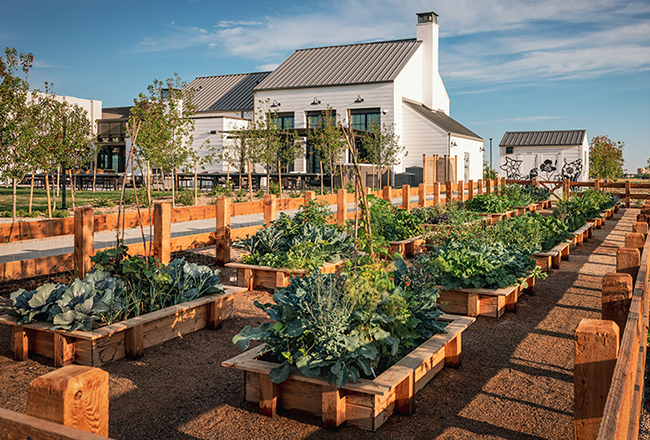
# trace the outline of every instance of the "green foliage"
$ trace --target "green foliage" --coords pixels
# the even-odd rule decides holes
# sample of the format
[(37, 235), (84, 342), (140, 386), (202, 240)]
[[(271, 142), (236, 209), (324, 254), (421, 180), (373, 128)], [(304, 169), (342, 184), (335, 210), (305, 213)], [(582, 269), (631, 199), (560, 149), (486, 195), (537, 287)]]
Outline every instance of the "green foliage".
[(320, 267), (327, 262), (334, 262), (351, 257), (353, 249), (353, 238), (336, 226), (330, 223), (333, 217), (328, 205), (313, 200), (302, 206), (293, 218), (281, 212), (279, 219), (270, 223), (267, 227), (261, 229), (254, 235), (232, 243), (233, 247), (246, 250), (249, 254), (243, 257), (242, 261), (246, 264), (252, 264), (279, 268), (310, 269)]
[(123, 306), (122, 297), (124, 290), (124, 283), (120, 280), (113, 277), (107, 272), (96, 269), (87, 274), (83, 280), (76, 279), (70, 286), (59, 284), (46, 284), (32, 291), (19, 290), (11, 294), (12, 306), (6, 310), (9, 314), (20, 317), (19, 324), (25, 324), (40, 320), (52, 322), (54, 330), (59, 329), (70, 331), (77, 330), (90, 330), (96, 320), (102, 319), (104, 315), (120, 310)]
[(17, 216), (24, 217), (33, 218), (37, 217), (41, 215), (41, 211), (37, 210), (34, 210), (30, 213), (28, 210), (24, 209), (18, 209), (17, 212)]
[(315, 272), (303, 278), (293, 277), (289, 287), (278, 289), (274, 295), (274, 304), (254, 304), (265, 311), (275, 323), (264, 323), (256, 328), (247, 325), (232, 341), (242, 350), (247, 348), (251, 340), (264, 341), (268, 350), (265, 357), (282, 363), (271, 371), (271, 381), (279, 384), (288, 378), (290, 366), (296, 366), (307, 378), (323, 374), (330, 384), (340, 388), (349, 381), (358, 382), (362, 377), (371, 378), (395, 362), (400, 355), (410, 350), (435, 333), (444, 331), (444, 324), (436, 321), (441, 312), (436, 303), (438, 289), (409, 289), (410, 280), (406, 275), (406, 265), (402, 264), (395, 273), (387, 272), (381, 267), (362, 267), (341, 277)]
[(546, 252), (558, 244), (572, 238), (572, 234), (569, 232), (567, 224), (556, 218), (552, 217), (546, 217), (531, 213), (527, 213), (523, 215), (503, 220), (486, 229), (486, 237), (488, 241), (499, 242), (506, 246), (511, 246), (529, 253)]
[(534, 202), (531, 191), (522, 189), (525, 187), (518, 185), (504, 185), (499, 188), (498, 193), (500, 197), (505, 199), (508, 208), (520, 207), (524, 207), (529, 205)]
[(233, 193), (233, 186), (232, 181), (228, 180), (224, 185), (218, 185), (212, 188), (212, 189), (209, 194), (214, 195), (226, 197), (231, 197)]
[[(132, 190), (125, 191), (123, 197), (123, 201), (124, 205), (130, 205), (136, 203), (136, 197), (135, 192), (131, 189)], [(137, 190), (137, 197), (140, 207), (147, 207), (147, 193), (145, 188), (141, 188)]]
[(489, 194), (484, 194), (476, 195), (471, 199), (465, 202), (466, 209), (476, 212), (487, 213), (505, 213), (509, 206), (508, 200), (494, 193)]
[(99, 195), (99, 196), (95, 198), (92, 202), (92, 206), (95, 207), (113, 207), (116, 205), (115, 204), (112, 197), (105, 195)]
[(63, 210), (59, 209), (52, 212), (52, 217), (55, 218), (67, 218), (69, 217), (69, 213), (67, 210)]
[(281, 197), (281, 189), (279, 184), (273, 181), (272, 180), (269, 184), (269, 189), (268, 187), (269, 194), (275, 195), (277, 198)]
[(530, 196), (534, 202), (538, 202), (542, 201), (549, 200), (551, 196), (550, 190), (546, 188), (541, 186), (538, 188), (532, 185), (522, 185), (521, 188), (521, 193)]
[(624, 163), (623, 153), (624, 143), (619, 141), (615, 142), (611, 140), (607, 135), (592, 138), (590, 145), (589, 162), (589, 174), (592, 178), (617, 180), (622, 176)]
[(493, 179), (492, 180), (496, 179), (497, 176), (498, 178), (498, 174), (494, 169), (490, 168), (488, 161), (483, 160), (483, 180), (485, 181), (489, 179)]
[(446, 290), (464, 288), (474, 288), (497, 289), (515, 285), (535, 270), (535, 260), (530, 258), (530, 252), (512, 247), (507, 247), (499, 242), (489, 242), (471, 241), (467, 243), (451, 242), (445, 246), (436, 246), (430, 254), (424, 254), (416, 258), (413, 263), (421, 272), (423, 278), (419, 282), (435, 286), (443, 286)]
[(446, 204), (438, 204), (434, 206), (413, 209), (411, 213), (421, 224), (435, 224), (462, 225), (468, 222), (475, 221), (483, 217), (475, 213), (465, 209), (465, 203), (460, 201), (454, 201)]
[(179, 189), (176, 194), (175, 200), (177, 204), (180, 204), (186, 206), (194, 206), (194, 192), (186, 189)]
[(258, 199), (262, 199), (264, 198), (266, 194), (265, 193), (261, 188), (255, 195), (256, 198)]
[(602, 211), (613, 208), (618, 201), (618, 197), (594, 189), (590, 189), (578, 194), (574, 194), (567, 200), (559, 201), (553, 212), (553, 216), (566, 223), (570, 231), (574, 231), (583, 225), (587, 219), (600, 217)]
[(238, 198), (244, 198), (246, 196), (246, 192), (242, 187), (235, 192), (235, 196)]
[(354, 194), (355, 192), (355, 187), (353, 183), (349, 182), (348, 182), (345, 189), (348, 194)]
[(373, 235), (377, 235), (382, 237), (389, 241), (398, 241), (419, 236), (424, 233), (419, 221), (406, 210), (394, 206), (388, 201), (369, 195), (368, 197), (370, 208), (370, 221)]

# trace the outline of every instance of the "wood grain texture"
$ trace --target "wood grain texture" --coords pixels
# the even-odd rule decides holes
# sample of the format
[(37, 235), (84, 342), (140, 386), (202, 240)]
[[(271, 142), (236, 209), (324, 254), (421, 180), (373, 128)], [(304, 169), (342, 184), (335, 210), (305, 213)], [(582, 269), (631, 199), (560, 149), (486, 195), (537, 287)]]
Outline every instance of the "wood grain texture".
[(90, 433), (32, 416), (7, 410), (0, 407), (0, 438), (7, 440), (23, 440), (27, 439), (38, 440), (106, 440), (106, 436), (99, 435)]

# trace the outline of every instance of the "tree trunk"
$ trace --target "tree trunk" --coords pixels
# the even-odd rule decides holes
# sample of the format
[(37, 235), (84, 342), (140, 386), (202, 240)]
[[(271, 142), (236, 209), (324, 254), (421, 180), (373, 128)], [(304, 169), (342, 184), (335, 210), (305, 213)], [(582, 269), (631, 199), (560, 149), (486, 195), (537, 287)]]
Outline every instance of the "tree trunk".
[(230, 182), (230, 164), (229, 162), (227, 168), (227, 173), (226, 188), (228, 191), (231, 187)]
[(52, 218), (51, 199), (49, 183), (49, 178), (47, 170), (45, 170), (45, 179), (46, 193), (47, 199), (48, 217), (49, 219), (53, 219)]
[(335, 169), (333, 161), (331, 159), (330, 164), (330, 185), (331, 193), (334, 194), (334, 183), (333, 178), (334, 180)]
[(198, 164), (196, 160), (195, 159), (194, 168), (194, 206), (198, 206), (198, 169), (197, 171)]
[(319, 160), (320, 170), (320, 186), (321, 190), (320, 194), (323, 195), (324, 193), (324, 179), (322, 162), (320, 161)]
[(279, 198), (282, 198), (283, 191), (282, 178), (281, 167), (281, 163), (282, 162), (278, 161), (278, 172), (279, 186), (280, 194)]
[(70, 181), (71, 197), (73, 210), (76, 209), (75, 202), (75, 193), (73, 175), (72, 170), (67, 170), (69, 171)]
[(249, 196), (249, 201), (253, 202), (252, 201), (253, 199), (252, 190), (252, 174), (250, 161), (248, 161), (248, 176)]
[(17, 195), (17, 179), (13, 177), (12, 182), (13, 198), (12, 196), (13, 201), (12, 206), (13, 204), (12, 213), (12, 223), (16, 223), (16, 215)]
[(342, 163), (339, 164), (339, 168), (341, 183), (341, 188), (344, 189), (344, 177)]
[(33, 201), (34, 183), (34, 177), (35, 173), (36, 172), (32, 171), (31, 181), (30, 188), (29, 211), (30, 215), (31, 214), (33, 205)]
[(153, 227), (152, 206), (151, 189), (152, 177), (150, 165), (150, 161), (147, 161), (146, 164), (147, 180), (146, 178), (147, 202), (149, 217), (149, 228), (150, 232), (149, 243), (149, 250), (147, 256), (152, 256), (153, 234)]
[(176, 170), (175, 168), (171, 170), (171, 177), (170, 182), (172, 197), (172, 208), (176, 208), (175, 204), (176, 188)]

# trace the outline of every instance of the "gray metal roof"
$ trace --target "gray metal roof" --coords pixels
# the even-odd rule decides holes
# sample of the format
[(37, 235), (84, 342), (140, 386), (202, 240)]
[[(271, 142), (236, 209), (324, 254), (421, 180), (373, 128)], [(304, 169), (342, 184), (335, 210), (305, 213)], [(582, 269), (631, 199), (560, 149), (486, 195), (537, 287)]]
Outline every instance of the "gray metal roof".
[(253, 88), (268, 76), (272, 72), (257, 72), (250, 73), (202, 77), (198, 77), (186, 87), (194, 89), (194, 97), (193, 102), (197, 107), (197, 112), (218, 111), (252, 111), (254, 108), (254, 99)]
[(515, 146), (551, 146), (582, 145), (586, 134), (586, 130), (565, 130), (563, 131), (543, 131), (521, 132), (506, 132), (499, 145), (500, 147)]
[(393, 81), (418, 48), (421, 43), (414, 39), (313, 48), (297, 50), (257, 86), (254, 90), (266, 90), (300, 88), (343, 85), (388, 82)]
[(409, 107), (448, 133), (467, 138), (484, 142), (482, 138), (443, 112), (433, 110), (418, 102), (403, 98), (403, 102)]

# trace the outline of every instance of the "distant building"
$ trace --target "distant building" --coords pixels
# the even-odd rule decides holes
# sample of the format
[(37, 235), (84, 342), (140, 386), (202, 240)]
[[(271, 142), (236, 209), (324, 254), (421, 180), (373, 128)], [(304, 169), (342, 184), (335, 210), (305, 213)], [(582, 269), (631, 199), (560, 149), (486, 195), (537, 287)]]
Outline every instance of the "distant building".
[(557, 181), (567, 178), (573, 181), (589, 181), (589, 146), (586, 130), (566, 130), (564, 131), (544, 131), (506, 132), (499, 145), (500, 149), (500, 155), (499, 172), (501, 177), (518, 180), (528, 180), (536, 176), (539, 180)]
[(640, 175), (646, 174), (649, 170), (644, 168), (638, 168), (637, 170), (637, 174)]
[[(272, 72), (265, 72), (197, 78), (187, 86), (193, 89), (198, 110), (194, 135), (196, 148), (207, 138), (216, 144), (221, 143), (220, 132), (228, 130), (261, 113), (277, 110), (283, 127), (305, 131), (316, 124), (324, 111), (329, 107), (338, 120), (355, 129), (367, 131), (371, 123), (394, 124), (394, 129), (406, 151), (392, 171), (398, 173), (404, 172), (408, 167), (422, 167), (423, 155), (456, 158), (458, 170), (454, 180), (476, 180), (482, 178), (482, 138), (449, 116), (450, 101), (438, 70), (438, 15), (432, 12), (417, 14), (417, 37), (412, 39), (323, 47), (297, 50)], [(303, 153), (292, 166), (294, 172), (318, 172), (320, 168), (318, 153), (305, 136)], [(216, 163), (209, 169), (223, 172), (224, 164)], [(342, 164), (351, 164), (351, 158), (346, 155), (340, 159)]]

